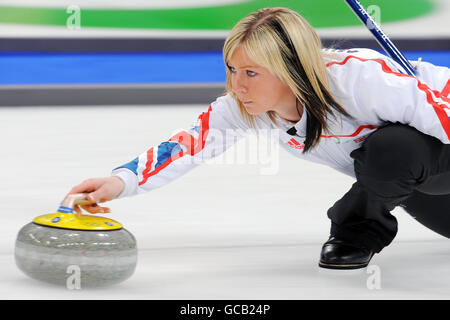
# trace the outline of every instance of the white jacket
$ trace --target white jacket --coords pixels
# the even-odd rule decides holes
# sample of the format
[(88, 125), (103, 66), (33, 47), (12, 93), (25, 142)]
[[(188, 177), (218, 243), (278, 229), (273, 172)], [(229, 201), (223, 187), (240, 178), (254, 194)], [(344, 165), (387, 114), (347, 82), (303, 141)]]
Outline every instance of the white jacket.
[[(324, 50), (332, 95), (354, 119), (349, 119), (338, 114), (338, 120), (330, 119), (329, 126), (330, 134), (323, 134), (317, 147), (304, 155), (303, 151), (306, 128), (306, 111), (300, 121), (293, 124), (278, 118), (281, 126), (275, 127), (266, 114), (259, 116), (256, 122), (258, 129), (277, 130), (280, 145), (295, 156), (307, 160), (327, 165), (347, 175), (354, 176), (354, 165), (350, 153), (355, 149), (359, 148), (366, 137), (388, 122), (398, 122), (409, 125), (424, 133), (435, 137), (446, 144), (450, 144), (450, 79), (450, 69), (433, 65), (426, 62), (410, 62), (417, 68), (421, 80), (403, 74), (400, 66), (391, 59), (373, 50), (365, 49), (352, 49), (348, 50)], [(250, 129), (241, 117), (238, 105), (230, 95), (224, 95), (213, 102), (206, 111), (199, 116), (196, 123), (189, 130), (181, 131), (157, 146), (153, 146), (132, 161), (113, 170), (112, 175), (120, 177), (125, 183), (125, 188), (120, 197), (135, 195), (160, 187), (179, 177), (206, 160), (219, 155), (239, 140), (234, 137), (243, 138)]]

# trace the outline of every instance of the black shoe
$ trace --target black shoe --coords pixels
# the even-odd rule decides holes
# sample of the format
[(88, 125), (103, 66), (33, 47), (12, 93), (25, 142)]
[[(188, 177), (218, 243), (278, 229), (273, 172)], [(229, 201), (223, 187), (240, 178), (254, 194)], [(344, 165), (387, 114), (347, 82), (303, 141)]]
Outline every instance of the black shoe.
[(369, 263), (374, 253), (372, 250), (362, 247), (358, 247), (354, 245), (347, 243), (332, 236), (323, 246), (321, 252), (319, 266), (323, 268), (334, 269), (357, 269), (366, 267)]

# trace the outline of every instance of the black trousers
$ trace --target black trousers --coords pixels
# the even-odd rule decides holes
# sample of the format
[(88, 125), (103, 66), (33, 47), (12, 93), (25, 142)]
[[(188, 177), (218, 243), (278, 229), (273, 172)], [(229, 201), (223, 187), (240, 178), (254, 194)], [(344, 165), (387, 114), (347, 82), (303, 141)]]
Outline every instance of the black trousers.
[(450, 145), (444, 144), (436, 138), (424, 134), (409, 126), (400, 124), (389, 124), (370, 135), (359, 149), (354, 150), (350, 155), (354, 160), (357, 181), (352, 186), (348, 192), (328, 210), (328, 216), (332, 222), (330, 234), (354, 244), (364, 246), (378, 252), (391, 243), (397, 232), (397, 220), (390, 212), (397, 206), (401, 206), (419, 222), (434, 231), (450, 239)]

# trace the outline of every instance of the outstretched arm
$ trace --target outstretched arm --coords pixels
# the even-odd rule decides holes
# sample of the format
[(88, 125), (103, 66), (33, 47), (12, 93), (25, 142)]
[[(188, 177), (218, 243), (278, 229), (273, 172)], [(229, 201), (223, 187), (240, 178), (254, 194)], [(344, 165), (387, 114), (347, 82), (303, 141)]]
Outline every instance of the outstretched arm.
[[(165, 141), (156, 146), (151, 147), (133, 160), (114, 169), (111, 177), (89, 179), (72, 189), (70, 193), (78, 193), (85, 192), (89, 193), (89, 200), (96, 202), (104, 202), (118, 198), (136, 195), (165, 185), (186, 173), (200, 164), (221, 154), (247, 134), (247, 128), (240, 116), (238, 106), (231, 97), (227, 95), (219, 98), (213, 103), (199, 116), (194, 124), (188, 130), (180, 130)], [(99, 213), (108, 212), (108, 208), (95, 205), (83, 206), (86, 211), (93, 213)]]

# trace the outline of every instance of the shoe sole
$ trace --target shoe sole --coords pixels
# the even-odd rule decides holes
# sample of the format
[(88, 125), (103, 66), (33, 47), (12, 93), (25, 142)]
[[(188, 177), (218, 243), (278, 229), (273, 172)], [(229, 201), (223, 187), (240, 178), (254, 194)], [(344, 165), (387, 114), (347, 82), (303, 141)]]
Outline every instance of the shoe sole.
[(359, 269), (364, 268), (368, 266), (369, 262), (362, 264), (328, 264), (320, 262), (319, 263), (319, 267), (329, 269), (335, 269), (346, 270)]
[(319, 267), (329, 269), (339, 269), (344, 270), (359, 269), (367, 267), (371, 260), (374, 254), (373, 252), (372, 254), (367, 262), (359, 264), (332, 264), (324, 263), (321, 261), (319, 261)]

